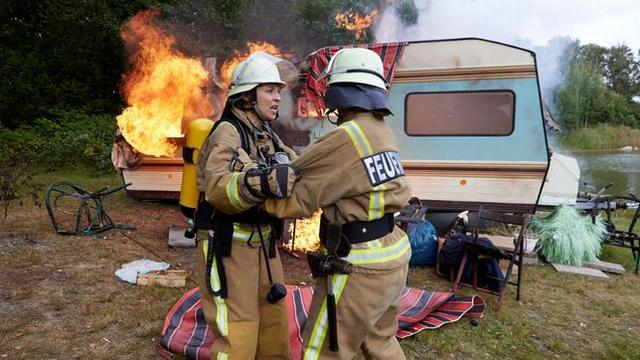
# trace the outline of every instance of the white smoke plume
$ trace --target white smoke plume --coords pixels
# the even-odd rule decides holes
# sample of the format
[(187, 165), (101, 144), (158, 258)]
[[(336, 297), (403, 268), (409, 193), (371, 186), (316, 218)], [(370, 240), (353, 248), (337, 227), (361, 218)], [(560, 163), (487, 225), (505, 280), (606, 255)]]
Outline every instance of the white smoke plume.
[(565, 50), (575, 41), (568, 37), (556, 37), (551, 39), (544, 45), (534, 45), (533, 41), (521, 34), (532, 33), (531, 28), (539, 27), (535, 1), (530, 0), (520, 1), (488, 0), (413, 0), (418, 15), (414, 24), (408, 25), (404, 23), (399, 14), (397, 4), (393, 4), (385, 8), (374, 27), (374, 35), (376, 42), (383, 42), (429, 40), (474, 37), (497, 41), (528, 49), (536, 52), (543, 98), (553, 107), (553, 91), (563, 82), (566, 71)]

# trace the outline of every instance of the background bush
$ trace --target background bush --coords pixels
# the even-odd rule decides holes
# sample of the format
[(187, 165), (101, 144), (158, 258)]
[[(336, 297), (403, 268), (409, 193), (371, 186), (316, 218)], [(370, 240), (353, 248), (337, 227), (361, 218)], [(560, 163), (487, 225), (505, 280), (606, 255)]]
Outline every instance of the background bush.
[(559, 141), (565, 148), (587, 150), (602, 150), (619, 149), (625, 146), (629, 146), (640, 147), (640, 129), (636, 129), (625, 126), (612, 126), (604, 124), (600, 124), (587, 128), (583, 128), (564, 133), (560, 136)]
[(30, 160), (34, 165), (45, 171), (60, 169), (86, 168), (106, 171), (112, 168), (110, 154), (117, 125), (113, 115), (92, 115), (77, 111), (60, 111), (49, 116), (36, 119), (33, 123), (22, 125), (14, 130), (0, 129), (0, 155), (3, 159), (17, 157)]

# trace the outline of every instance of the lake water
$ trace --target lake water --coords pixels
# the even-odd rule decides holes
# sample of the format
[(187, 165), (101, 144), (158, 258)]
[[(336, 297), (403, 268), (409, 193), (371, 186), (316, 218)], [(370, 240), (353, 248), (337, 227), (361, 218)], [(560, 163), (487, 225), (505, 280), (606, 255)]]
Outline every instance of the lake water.
[(582, 185), (585, 181), (599, 189), (610, 183), (615, 184), (606, 192), (609, 194), (622, 194), (630, 191), (640, 196), (640, 152), (636, 151), (632, 152), (617, 152), (575, 152), (571, 153), (563, 152), (562, 153), (577, 159), (580, 167), (581, 175), (581, 190), (593, 192)]

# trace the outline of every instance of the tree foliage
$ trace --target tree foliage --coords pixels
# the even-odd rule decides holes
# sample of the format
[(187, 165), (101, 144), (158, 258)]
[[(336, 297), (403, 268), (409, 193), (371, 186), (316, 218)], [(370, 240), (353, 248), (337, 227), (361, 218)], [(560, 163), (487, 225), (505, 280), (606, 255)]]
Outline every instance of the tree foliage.
[(571, 69), (567, 77), (565, 86), (557, 95), (556, 103), (564, 125), (571, 129), (584, 127), (588, 127), (589, 123), (601, 119), (601, 112), (605, 104), (606, 85), (602, 82), (600, 71), (590, 63), (584, 62), (577, 62), (571, 66)]
[(640, 94), (640, 52), (637, 59), (630, 48), (625, 45), (618, 45), (607, 48), (592, 44), (580, 46), (571, 56), (568, 74), (564, 85), (556, 94), (556, 104), (562, 121), (568, 129), (586, 128), (593, 125), (602, 123), (635, 127), (640, 126), (640, 106), (635, 100)]
[(32, 173), (32, 159), (25, 159), (22, 155), (14, 154), (11, 156), (4, 156), (0, 157), (0, 224), (6, 220), (9, 212), (10, 206), (13, 202), (17, 202), (21, 205), (24, 197), (30, 197), (33, 201), (35, 205), (40, 206), (40, 195), (43, 185), (35, 179)]
[[(380, 0), (275, 0), (271, 1), (249, 0), (138, 0), (130, 1), (108, 0), (5, 0), (0, 5), (0, 121), (0, 126), (15, 129), (20, 125), (32, 123), (37, 118), (49, 116), (57, 111), (81, 111), (91, 114), (107, 113), (113, 115), (121, 111), (123, 103), (119, 89), (122, 74), (126, 71), (127, 55), (119, 34), (122, 25), (140, 10), (151, 7), (160, 8), (162, 16), (157, 22), (178, 38), (179, 49), (192, 57), (226, 57), (232, 50), (240, 48), (248, 41), (268, 41), (288, 51), (295, 51), (300, 58), (316, 48), (329, 45), (355, 43), (353, 32), (335, 27), (335, 13), (352, 10), (365, 14), (381, 6), (384, 2)], [(371, 41), (369, 36), (360, 41)], [(410, 6), (406, 16), (411, 17)]]
[(29, 121), (46, 114), (52, 109), (65, 110), (77, 109), (93, 113), (116, 111), (121, 104), (117, 86), (124, 67), (123, 46), (118, 33), (122, 22), (136, 12), (147, 5), (140, 2), (125, 2), (113, 0), (86, 0), (81, 2), (69, 0), (42, 1), (28, 0), (5, 0), (0, 5), (0, 75), (3, 80), (0, 84), (0, 124), (13, 129), (23, 122)]
[(190, 0), (162, 6), (162, 15), (159, 22), (165, 26), (167, 31), (178, 38), (177, 44), (184, 53), (193, 56), (214, 57), (226, 54), (239, 47), (242, 42), (243, 29), (245, 25), (245, 14), (250, 2), (246, 0), (221, 0), (217, 1), (201, 0)]
[(639, 95), (638, 88), (638, 80), (640, 80), (640, 66), (639, 59), (636, 60), (631, 49), (625, 45), (618, 45), (610, 48), (606, 57), (605, 79), (609, 88), (619, 94), (623, 96), (626, 101), (631, 101), (633, 97)]

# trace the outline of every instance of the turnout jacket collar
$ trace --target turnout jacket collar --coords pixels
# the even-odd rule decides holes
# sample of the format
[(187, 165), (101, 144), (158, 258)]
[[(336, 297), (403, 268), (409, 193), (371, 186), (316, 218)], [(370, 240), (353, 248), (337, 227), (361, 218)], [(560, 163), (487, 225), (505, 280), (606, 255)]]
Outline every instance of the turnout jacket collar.
[(250, 129), (255, 128), (259, 130), (263, 131), (264, 127), (263, 124), (263, 120), (261, 120), (253, 110), (243, 110), (239, 109), (234, 106), (231, 110), (234, 115), (244, 124)]
[[(255, 147), (257, 142), (259, 147), (263, 146), (262, 142), (265, 142), (270, 148), (269, 152), (271, 155), (275, 151), (286, 151), (292, 158), (295, 157), (293, 151), (288, 148), (271, 128), (270, 123), (260, 119), (254, 111), (250, 110), (245, 111), (234, 107), (232, 109), (232, 115), (236, 117), (243, 124), (247, 126), (248, 133), (250, 140), (250, 147)], [(258, 152), (254, 154), (253, 149), (251, 153), (266, 162), (265, 154)]]
[(374, 112), (369, 111), (365, 111), (357, 109), (344, 109), (340, 110), (337, 125), (342, 125), (347, 122), (352, 120), (363, 121), (384, 121), (383, 118), (376, 116)]

